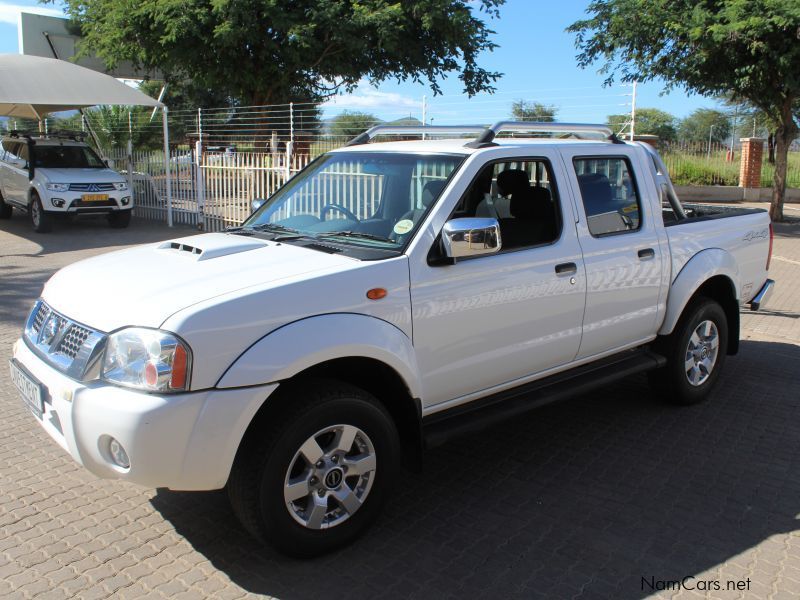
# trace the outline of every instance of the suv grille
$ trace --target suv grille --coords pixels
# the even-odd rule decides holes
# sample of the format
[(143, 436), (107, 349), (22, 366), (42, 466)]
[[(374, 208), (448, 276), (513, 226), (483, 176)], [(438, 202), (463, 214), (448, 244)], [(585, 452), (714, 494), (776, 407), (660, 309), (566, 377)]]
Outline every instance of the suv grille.
[(69, 184), (69, 191), (92, 192), (111, 191), (115, 190), (114, 183), (85, 183), (83, 184)]
[(84, 379), (92, 368), (96, 365), (104, 347), (106, 335), (74, 322), (53, 310), (42, 300), (36, 303), (27, 321), (24, 333), (25, 341), (41, 358), (59, 370), (76, 379)]

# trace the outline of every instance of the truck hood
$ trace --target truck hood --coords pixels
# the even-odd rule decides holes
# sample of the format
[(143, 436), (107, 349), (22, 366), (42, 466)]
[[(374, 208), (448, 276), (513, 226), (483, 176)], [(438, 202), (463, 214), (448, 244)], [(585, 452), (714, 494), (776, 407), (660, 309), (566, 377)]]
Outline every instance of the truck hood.
[(109, 253), (75, 263), (58, 271), (46, 284), (42, 297), (51, 307), (69, 318), (95, 329), (107, 332), (129, 325), (158, 327), (171, 315), (196, 303), (256, 285), (260, 289), (308, 277), (312, 273), (325, 273), (353, 268), (360, 263), (356, 260), (287, 244), (225, 233), (208, 233)]
[(103, 183), (124, 182), (125, 180), (119, 173), (107, 168), (55, 168), (37, 167), (36, 172), (45, 176), (48, 182), (53, 183)]

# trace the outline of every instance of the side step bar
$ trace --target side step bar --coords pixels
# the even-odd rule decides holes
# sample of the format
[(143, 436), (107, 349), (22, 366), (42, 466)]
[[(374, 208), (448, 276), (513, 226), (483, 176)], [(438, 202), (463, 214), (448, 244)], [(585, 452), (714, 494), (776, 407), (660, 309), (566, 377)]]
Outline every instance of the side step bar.
[(425, 448), (435, 447), (454, 437), (475, 431), (552, 402), (588, 392), (629, 376), (665, 366), (667, 361), (664, 357), (648, 349), (630, 351), (563, 372), (450, 409), (431, 415), (422, 421), (422, 431)]

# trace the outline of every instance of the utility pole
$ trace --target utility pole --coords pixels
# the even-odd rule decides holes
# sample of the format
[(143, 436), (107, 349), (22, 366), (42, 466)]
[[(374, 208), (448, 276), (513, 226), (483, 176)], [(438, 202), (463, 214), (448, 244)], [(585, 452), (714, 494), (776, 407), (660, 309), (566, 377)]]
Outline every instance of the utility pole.
[[(422, 103), (422, 125), (424, 128), (427, 124), (427, 96), (423, 94)], [(422, 138), (423, 140), (427, 139), (423, 131)]]
[(710, 159), (711, 152), (712, 136), (714, 126), (713, 123), (710, 127), (708, 142), (707, 160), (708, 159)]
[(629, 136), (630, 141), (634, 141), (635, 131), (636, 102), (637, 85), (637, 81), (634, 79), (632, 86), (632, 95), (631, 114), (630, 137)]

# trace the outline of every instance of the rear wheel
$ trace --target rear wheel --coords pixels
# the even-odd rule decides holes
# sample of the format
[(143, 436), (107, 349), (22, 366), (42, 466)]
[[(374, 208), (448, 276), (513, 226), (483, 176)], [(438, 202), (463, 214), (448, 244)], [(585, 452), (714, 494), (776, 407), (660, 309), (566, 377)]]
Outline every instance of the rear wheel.
[(329, 552), (350, 542), (363, 532), (377, 517), (399, 469), (399, 439), (393, 421), (380, 403), (372, 396), (359, 388), (330, 380), (316, 382), (288, 388), (269, 402), (288, 400), (286, 410), (269, 415), (247, 435), (240, 448), (228, 482), (228, 492), (234, 511), (249, 533), (289, 555), (307, 557)]
[(115, 228), (125, 228), (129, 225), (131, 218), (131, 210), (127, 210), (123, 211), (113, 212), (108, 215), (108, 220), (110, 227)]
[(37, 193), (34, 191), (31, 195), (31, 200), (29, 208), (31, 222), (34, 230), (38, 233), (46, 233), (52, 231), (52, 216), (45, 211), (44, 210), (40, 199)]
[(3, 195), (0, 189), (0, 219), (9, 219), (12, 215), (12, 207), (5, 203)]
[(706, 399), (717, 381), (725, 359), (728, 340), (728, 324), (724, 310), (717, 302), (708, 298), (702, 297), (692, 302), (685, 310), (684, 314), (671, 335), (657, 342), (656, 350), (663, 354), (669, 362), (664, 368), (650, 373), (651, 384), (656, 392), (669, 402), (681, 405), (696, 404)]

